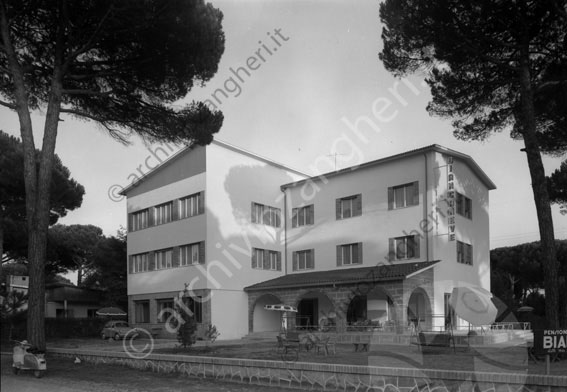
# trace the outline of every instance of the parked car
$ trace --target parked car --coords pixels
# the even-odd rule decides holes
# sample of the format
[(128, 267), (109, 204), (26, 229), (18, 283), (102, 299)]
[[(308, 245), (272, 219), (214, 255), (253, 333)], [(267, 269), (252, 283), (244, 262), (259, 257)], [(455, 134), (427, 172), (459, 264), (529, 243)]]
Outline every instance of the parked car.
[(101, 332), (101, 338), (106, 339), (115, 338), (113, 339), (118, 340), (126, 336), (131, 330), (135, 331), (134, 336), (135, 338), (138, 334), (136, 329), (130, 327), (126, 321), (108, 321), (105, 325)]

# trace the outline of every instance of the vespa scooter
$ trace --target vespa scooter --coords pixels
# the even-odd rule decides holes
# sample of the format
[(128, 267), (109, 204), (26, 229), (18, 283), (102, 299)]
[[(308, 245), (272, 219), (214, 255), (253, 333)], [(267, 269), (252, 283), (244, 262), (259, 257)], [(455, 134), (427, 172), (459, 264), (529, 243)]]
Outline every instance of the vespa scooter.
[(46, 371), (46, 366), (45, 353), (32, 349), (30, 344), (25, 340), (23, 341), (14, 341), (15, 345), (13, 349), (13, 370), (14, 374), (18, 374), (22, 370), (31, 370), (36, 378), (41, 378)]

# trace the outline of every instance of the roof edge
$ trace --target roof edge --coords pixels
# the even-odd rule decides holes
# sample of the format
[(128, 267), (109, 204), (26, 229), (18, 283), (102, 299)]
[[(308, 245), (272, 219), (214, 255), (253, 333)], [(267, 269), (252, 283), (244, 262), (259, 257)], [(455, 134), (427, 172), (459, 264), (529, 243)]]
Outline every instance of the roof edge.
[[(184, 154), (198, 147), (202, 147), (206, 148), (208, 145), (191, 144), (181, 148), (154, 168), (120, 191), (119, 194), (125, 196), (134, 188), (138, 186), (148, 178), (158, 172), (162, 170)], [(264, 162), (276, 167), (293, 172), (306, 178), (309, 178), (309, 175), (298, 170), (254, 153), (219, 139), (213, 139), (209, 145), (213, 144), (253, 158)]]
[(304, 177), (309, 178), (310, 176), (306, 173), (302, 172), (299, 170), (286, 165), (275, 161), (260, 155), (252, 152), (219, 139), (214, 139), (211, 143), (231, 150), (248, 156), (258, 160), (260, 160), (273, 166), (286, 170), (291, 171)]
[(326, 173), (310, 177), (306, 179), (282, 185), (281, 188), (283, 190), (301, 185), (309, 181), (321, 181), (328, 178), (369, 167), (382, 164), (401, 159), (421, 154), (429, 151), (433, 151), (448, 154), (466, 161), (470, 166), (473, 171), (487, 187), (490, 191), (496, 189), (496, 186), (488, 176), (473, 159), (473, 158), (466, 154), (448, 148), (438, 144), (433, 144), (431, 145), (408, 151), (396, 154), (357, 165)]
[[(259, 284), (295, 274), (289, 274), (251, 285), (244, 288), (245, 292), (254, 291), (260, 291), (270, 289), (282, 289), (302, 287), (316, 287), (327, 286), (331, 284), (344, 284), (365, 282), (387, 282), (403, 280), (412, 277), (437, 265), (442, 260), (429, 260), (415, 263), (416, 264), (428, 264), (404, 276), (384, 276), (384, 274), (379, 271), (377, 272), (382, 276), (377, 277), (374, 273), (369, 273), (363, 278), (344, 280), (328, 281), (311, 283), (307, 285), (303, 282), (294, 283), (293, 282), (266, 287), (253, 287)], [(383, 265), (375, 265), (377, 266), (365, 267), (356, 267), (352, 269), (357, 269), (371, 271), (374, 269), (380, 269)], [(326, 271), (315, 271), (309, 272), (306, 274), (324, 273), (336, 270), (328, 270)]]

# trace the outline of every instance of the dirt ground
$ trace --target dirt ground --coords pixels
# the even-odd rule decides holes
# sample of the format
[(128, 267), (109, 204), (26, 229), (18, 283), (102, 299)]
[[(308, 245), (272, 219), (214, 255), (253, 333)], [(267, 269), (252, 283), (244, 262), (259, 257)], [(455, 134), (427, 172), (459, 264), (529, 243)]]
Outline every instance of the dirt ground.
[[(30, 372), (24, 372), (13, 376), (12, 369), (12, 356), (2, 354), (1, 359), (2, 365), (0, 383), (2, 392), (128, 392), (265, 392), (267, 387), (224, 382), (218, 380), (187, 377), (176, 374), (161, 374), (136, 370), (121, 366), (97, 365), (86, 363), (75, 364), (72, 359), (47, 357), (47, 374), (40, 379), (36, 379)], [(270, 387), (270, 392), (279, 392), (290, 391), (288, 389)]]

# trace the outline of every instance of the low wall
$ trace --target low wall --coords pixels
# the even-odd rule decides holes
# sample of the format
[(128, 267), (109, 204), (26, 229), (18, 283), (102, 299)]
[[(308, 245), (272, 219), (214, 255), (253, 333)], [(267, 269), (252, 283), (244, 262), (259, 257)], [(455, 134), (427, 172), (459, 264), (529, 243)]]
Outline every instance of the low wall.
[(124, 352), (113, 352), (54, 348), (49, 350), (50, 355), (73, 358), (78, 357), (85, 362), (121, 365), (139, 369), (162, 373), (170, 373), (174, 372), (194, 377), (211, 378), (247, 384), (283, 387), (304, 390), (323, 390), (401, 392), (433, 391), (440, 392), (467, 391), (490, 392), (502, 391), (543, 392), (563, 392), (567, 390), (567, 377), (554, 376), (469, 372), (389, 368), (294, 362), (268, 361), (242, 359), (158, 354), (151, 354), (141, 359), (136, 359)]

